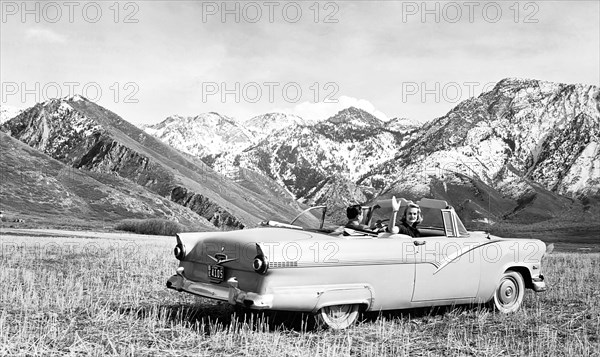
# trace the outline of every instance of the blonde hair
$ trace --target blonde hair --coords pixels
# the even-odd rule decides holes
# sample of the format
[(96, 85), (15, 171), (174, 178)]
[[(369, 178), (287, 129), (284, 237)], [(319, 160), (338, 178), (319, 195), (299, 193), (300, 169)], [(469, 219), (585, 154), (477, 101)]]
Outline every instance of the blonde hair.
[(423, 221), (423, 219), (421, 211), (420, 206), (416, 204), (411, 202), (410, 204), (409, 202), (405, 209), (401, 219), (402, 222), (406, 222), (406, 219), (408, 211), (411, 208), (415, 208), (418, 210), (418, 214), (417, 219), (413, 225), (413, 227), (419, 224)]

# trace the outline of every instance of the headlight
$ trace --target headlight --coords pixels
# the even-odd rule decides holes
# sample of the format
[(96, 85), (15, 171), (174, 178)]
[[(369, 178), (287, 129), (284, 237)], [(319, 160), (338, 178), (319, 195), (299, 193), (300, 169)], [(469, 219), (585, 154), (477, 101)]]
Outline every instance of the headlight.
[(185, 250), (183, 246), (184, 245), (178, 244), (174, 249), (174, 253), (175, 257), (179, 260), (181, 260), (184, 258), (185, 254)]
[(252, 264), (255, 271), (260, 274), (265, 274), (268, 270), (269, 266), (267, 257), (263, 255), (257, 255), (254, 259)]

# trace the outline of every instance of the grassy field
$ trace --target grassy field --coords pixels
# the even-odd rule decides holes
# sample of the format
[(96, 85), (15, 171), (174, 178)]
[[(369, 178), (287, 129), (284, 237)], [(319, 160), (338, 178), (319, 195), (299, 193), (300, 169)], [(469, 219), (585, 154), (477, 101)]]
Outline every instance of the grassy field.
[(37, 231), (36, 236), (1, 234), (0, 282), (0, 355), (52, 356), (56, 355), (245, 356), (447, 356), (600, 356), (600, 253), (554, 253), (545, 260), (543, 270), (549, 285), (549, 291), (539, 294), (527, 291), (523, 308), (517, 314), (501, 315), (479, 307), (466, 307), (387, 312), (366, 314), (359, 324), (345, 331), (316, 330), (306, 316), (289, 314), (237, 316), (228, 304), (221, 304), (165, 289), (165, 280), (173, 274), (177, 264), (172, 254), (174, 238), (108, 233), (89, 235), (46, 235)]

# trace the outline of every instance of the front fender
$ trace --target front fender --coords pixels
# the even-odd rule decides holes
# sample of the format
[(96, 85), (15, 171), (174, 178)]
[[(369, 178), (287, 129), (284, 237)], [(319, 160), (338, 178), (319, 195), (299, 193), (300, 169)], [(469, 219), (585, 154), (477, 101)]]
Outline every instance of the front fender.
[(543, 275), (541, 273), (541, 260), (546, 251), (546, 246), (541, 240), (531, 240), (503, 239), (492, 243), (495, 247), (494, 254), (487, 256), (482, 254), (482, 262), (481, 266), (482, 276), (478, 295), (484, 299), (491, 299), (497, 287), (498, 282), (506, 271), (511, 270), (519, 272), (522, 276), (525, 282), (525, 287), (538, 292), (546, 291)]

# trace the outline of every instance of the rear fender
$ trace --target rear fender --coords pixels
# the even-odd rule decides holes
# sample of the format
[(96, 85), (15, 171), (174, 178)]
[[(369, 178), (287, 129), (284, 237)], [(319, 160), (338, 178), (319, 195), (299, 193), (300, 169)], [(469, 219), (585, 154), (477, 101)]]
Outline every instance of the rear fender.
[(193, 232), (191, 233), (180, 233), (176, 234), (176, 248), (174, 249), (179, 249), (179, 255), (177, 251), (174, 252), (178, 260), (182, 260), (193, 251), (197, 247), (197, 243), (209, 235), (206, 233)]
[(315, 306), (312, 312), (315, 313), (322, 308), (327, 306), (342, 305), (355, 304), (364, 305), (366, 311), (369, 309), (373, 302), (373, 290), (371, 286), (367, 284), (347, 284), (349, 285), (336, 286), (318, 293), (319, 297)]

